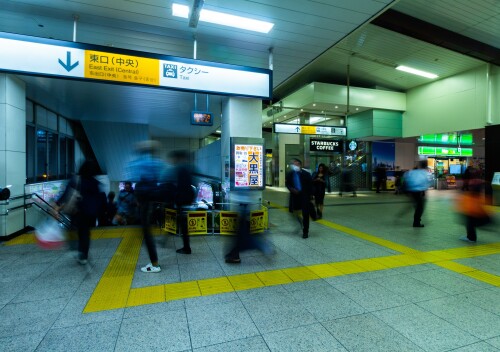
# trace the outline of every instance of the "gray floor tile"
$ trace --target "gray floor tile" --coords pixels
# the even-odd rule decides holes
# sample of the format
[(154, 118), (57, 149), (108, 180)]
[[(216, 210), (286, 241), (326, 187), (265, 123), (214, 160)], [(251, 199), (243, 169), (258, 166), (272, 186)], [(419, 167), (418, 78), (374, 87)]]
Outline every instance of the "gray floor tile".
[(31, 281), (26, 280), (19, 278), (23, 280), (12, 281), (8, 283), (2, 283), (0, 291), (0, 304), (3, 305), (8, 303), (12, 301), (19, 293), (24, 291), (26, 287), (30, 285)]
[(480, 342), (466, 346), (453, 350), (453, 352), (497, 352), (500, 350), (484, 342)]
[(470, 282), (462, 275), (440, 269), (430, 270), (407, 274), (415, 279), (419, 280), (440, 290), (450, 294), (458, 294), (466, 292), (475, 291), (481, 288), (488, 287), (490, 285), (483, 284), (476, 280), (475, 284)]
[(189, 350), (191, 347), (189, 335), (189, 330), (184, 310), (163, 312), (158, 314), (123, 319), (116, 345), (116, 351), (180, 351)]
[(481, 308), (466, 302), (462, 299), (454, 296), (455, 297), (446, 297), (418, 303), (416, 304), (423, 308), (467, 332), (481, 339), (485, 339), (495, 337), (500, 335), (500, 316), (489, 312)]
[(288, 295), (287, 291), (284, 287), (288, 285), (277, 285), (275, 286), (270, 286), (259, 288), (248, 290), (236, 291), (237, 295), (242, 301), (249, 300), (260, 300), (267, 299), (284, 295)]
[(192, 347), (196, 348), (213, 345), (253, 336), (259, 335), (257, 328), (250, 317), (244, 306), (238, 300), (233, 302), (211, 305), (203, 307), (186, 308), (191, 338)]
[(375, 282), (389, 290), (413, 302), (418, 302), (430, 299), (433, 299), (441, 297), (448, 296), (448, 294), (421, 281), (414, 279), (410, 276), (401, 274), (401, 275), (383, 277), (372, 280)]
[(32, 281), (38, 277), (46, 270), (50, 267), (51, 263), (43, 263), (35, 265), (29, 262), (21, 262), (11, 266), (6, 270), (0, 270), (0, 283), (8, 283), (13, 281), (17, 281), (21, 278), (24, 280)]
[(268, 352), (270, 351), (266, 344), (261, 336), (256, 336), (243, 339), (219, 344), (210, 346), (193, 349), (193, 352), (236, 352), (234, 351), (243, 352)]
[(353, 282), (334, 286), (336, 288), (361, 306), (370, 311), (384, 309), (403, 305), (409, 302), (408, 300), (370, 280), (365, 280), (363, 281)]
[(413, 304), (408, 305), (375, 312), (372, 313), (387, 324), (417, 345), (429, 352), (440, 351), (446, 351), (465, 346), (479, 341), (477, 338), (462, 330), (452, 325), (446, 321), (419, 307)]
[(305, 351), (326, 352), (348, 352), (321, 324), (314, 324), (265, 334), (263, 336), (271, 351), (276, 352), (282, 351), (285, 352), (301, 352)]
[(50, 329), (36, 350), (37, 351), (63, 352), (70, 351), (86, 351), (114, 351), (121, 322), (119, 321), (110, 321), (98, 323), (81, 325), (67, 328)]
[(259, 262), (256, 257), (243, 257), (240, 252), (241, 264), (230, 264), (222, 263), (224, 258), (221, 258), (221, 265), (224, 275), (230, 276), (231, 275), (236, 275), (250, 273), (265, 271), (265, 267)]
[(240, 300), (236, 292), (227, 292), (227, 293), (205, 296), (190, 298), (184, 300), (185, 308), (194, 308), (202, 306), (206, 306), (216, 304), (228, 303), (234, 301), (239, 301)]
[(67, 299), (59, 299), (19, 303), (12, 303), (7, 305), (0, 310), (0, 337), (4, 337), (36, 332), (43, 332), (49, 329), (67, 304)]
[(489, 312), (491, 312), (497, 315), (500, 315), (500, 304), (497, 302), (500, 302), (500, 287), (495, 287), (497, 288), (493, 288), (475, 291), (468, 292), (457, 296), (464, 300), (464, 301), (474, 305), (480, 307)]
[(35, 350), (45, 336), (46, 332), (45, 331), (40, 333), (32, 333), (24, 335), (18, 335), (0, 338), (0, 351), (19, 352), (30, 352)]
[(306, 291), (304, 290), (292, 292), (291, 295), (299, 302), (320, 322), (363, 313), (367, 310), (360, 305), (341, 292), (330, 286), (331, 287), (325, 287), (315, 288)]
[(299, 301), (295, 300), (291, 295), (287, 294), (277, 296), (265, 297), (259, 300), (245, 300), (242, 302), (261, 333), (264, 333), (288, 329), (304, 325), (309, 325), (317, 322), (313, 315), (304, 308)]
[(487, 343), (492, 346), (500, 350), (500, 336), (494, 338), (486, 340)]
[(176, 264), (167, 265), (161, 264), (161, 272), (157, 273), (142, 273), (141, 268), (146, 264), (139, 262), (134, 273), (133, 281), (131, 287), (136, 288), (151, 286), (161, 285), (180, 281), (180, 277), (179, 266)]
[(225, 274), (218, 262), (197, 262), (195, 263), (190, 263), (179, 266), (180, 276), (180, 280), (183, 282), (203, 279), (210, 278), (225, 276)]
[(162, 314), (165, 312), (180, 310), (185, 309), (185, 304), (183, 300), (177, 300), (173, 301), (145, 305), (132, 307), (128, 307), (124, 309), (123, 317), (124, 319), (136, 317), (147, 316), (154, 314)]
[(377, 351), (392, 352), (398, 352), (402, 351), (409, 352), (424, 352), (421, 348), (403, 336), (398, 332), (371, 314), (362, 314), (358, 315), (325, 322), (321, 324), (344, 346), (351, 352)]
[(329, 283), (324, 280), (320, 279), (316, 279), (314, 280), (304, 281), (291, 283), (289, 284), (283, 285), (283, 288), (287, 290), (289, 292), (293, 292), (306, 290), (310, 290), (323, 289), (329, 288), (332, 286)]

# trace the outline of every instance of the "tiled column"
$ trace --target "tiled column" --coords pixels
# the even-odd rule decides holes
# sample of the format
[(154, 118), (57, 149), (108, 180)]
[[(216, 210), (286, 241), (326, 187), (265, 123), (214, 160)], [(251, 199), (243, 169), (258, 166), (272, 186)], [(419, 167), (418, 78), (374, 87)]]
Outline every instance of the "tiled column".
[[(0, 74), (0, 187), (4, 187), (10, 184), (11, 197), (24, 194), (24, 185), (26, 181), (26, 102), (25, 83), (15, 76), (6, 74)], [(24, 228), (24, 210), (11, 211), (8, 216), (0, 216), (0, 236), (6, 236)]]

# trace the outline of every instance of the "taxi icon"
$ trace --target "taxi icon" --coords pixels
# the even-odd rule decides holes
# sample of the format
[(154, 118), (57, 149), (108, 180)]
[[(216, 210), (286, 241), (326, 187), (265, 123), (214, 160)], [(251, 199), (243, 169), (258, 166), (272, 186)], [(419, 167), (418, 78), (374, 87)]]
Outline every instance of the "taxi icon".
[(164, 76), (167, 77), (171, 77), (175, 78), (176, 76), (176, 75), (173, 69), (167, 69), (166, 71), (165, 69)]

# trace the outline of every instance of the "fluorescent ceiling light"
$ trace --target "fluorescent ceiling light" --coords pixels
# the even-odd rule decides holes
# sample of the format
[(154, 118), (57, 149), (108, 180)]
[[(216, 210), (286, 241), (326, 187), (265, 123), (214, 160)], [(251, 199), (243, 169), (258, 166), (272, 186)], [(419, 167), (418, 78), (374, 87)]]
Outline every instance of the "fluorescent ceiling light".
[(430, 73), (416, 69), (410, 67), (399, 65), (401, 66), (397, 66), (396, 69), (402, 71), (409, 73), (410, 73), (428, 78), (433, 79), (438, 77), (438, 75)]
[(325, 117), (321, 117), (313, 116), (315, 117), (310, 117), (309, 122), (310, 124), (314, 124), (318, 122), (326, 120), (326, 118)]
[(299, 118), (297, 118), (293, 120), (286, 122), (289, 124), (298, 124), (300, 123)]
[[(201, 10), (199, 21), (202, 21), (217, 24), (254, 31), (264, 33), (268, 33), (273, 28), (274, 24), (272, 23), (247, 18), (204, 9)], [(173, 3), (172, 6), (172, 15), (177, 17), (188, 18), (189, 16), (189, 7), (187, 6)]]

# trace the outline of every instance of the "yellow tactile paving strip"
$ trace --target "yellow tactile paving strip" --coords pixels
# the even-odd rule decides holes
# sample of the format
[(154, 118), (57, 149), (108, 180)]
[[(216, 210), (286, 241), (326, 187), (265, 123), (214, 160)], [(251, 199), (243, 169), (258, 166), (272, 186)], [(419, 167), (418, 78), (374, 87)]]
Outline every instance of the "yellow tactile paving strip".
[[(496, 254), (500, 253), (500, 243), (470, 246), (436, 251), (423, 252), (340, 225), (324, 220), (320, 220), (316, 222), (342, 232), (402, 253), (389, 256), (319, 264), (300, 267), (288, 268), (215, 278), (138, 288), (131, 288), (142, 241), (141, 228), (111, 229), (97, 229), (92, 232), (92, 239), (122, 238), (121, 242), (84, 309), (84, 313), (95, 312), (176, 300), (252, 289), (257, 288), (366, 272), (430, 263), (494, 286), (500, 286), (500, 277), (453, 261), (457, 259)], [(33, 235), (23, 235), (6, 243), (5, 245), (31, 244), (36, 242)], [(284, 207), (274, 206), (281, 209), (288, 210)]]

